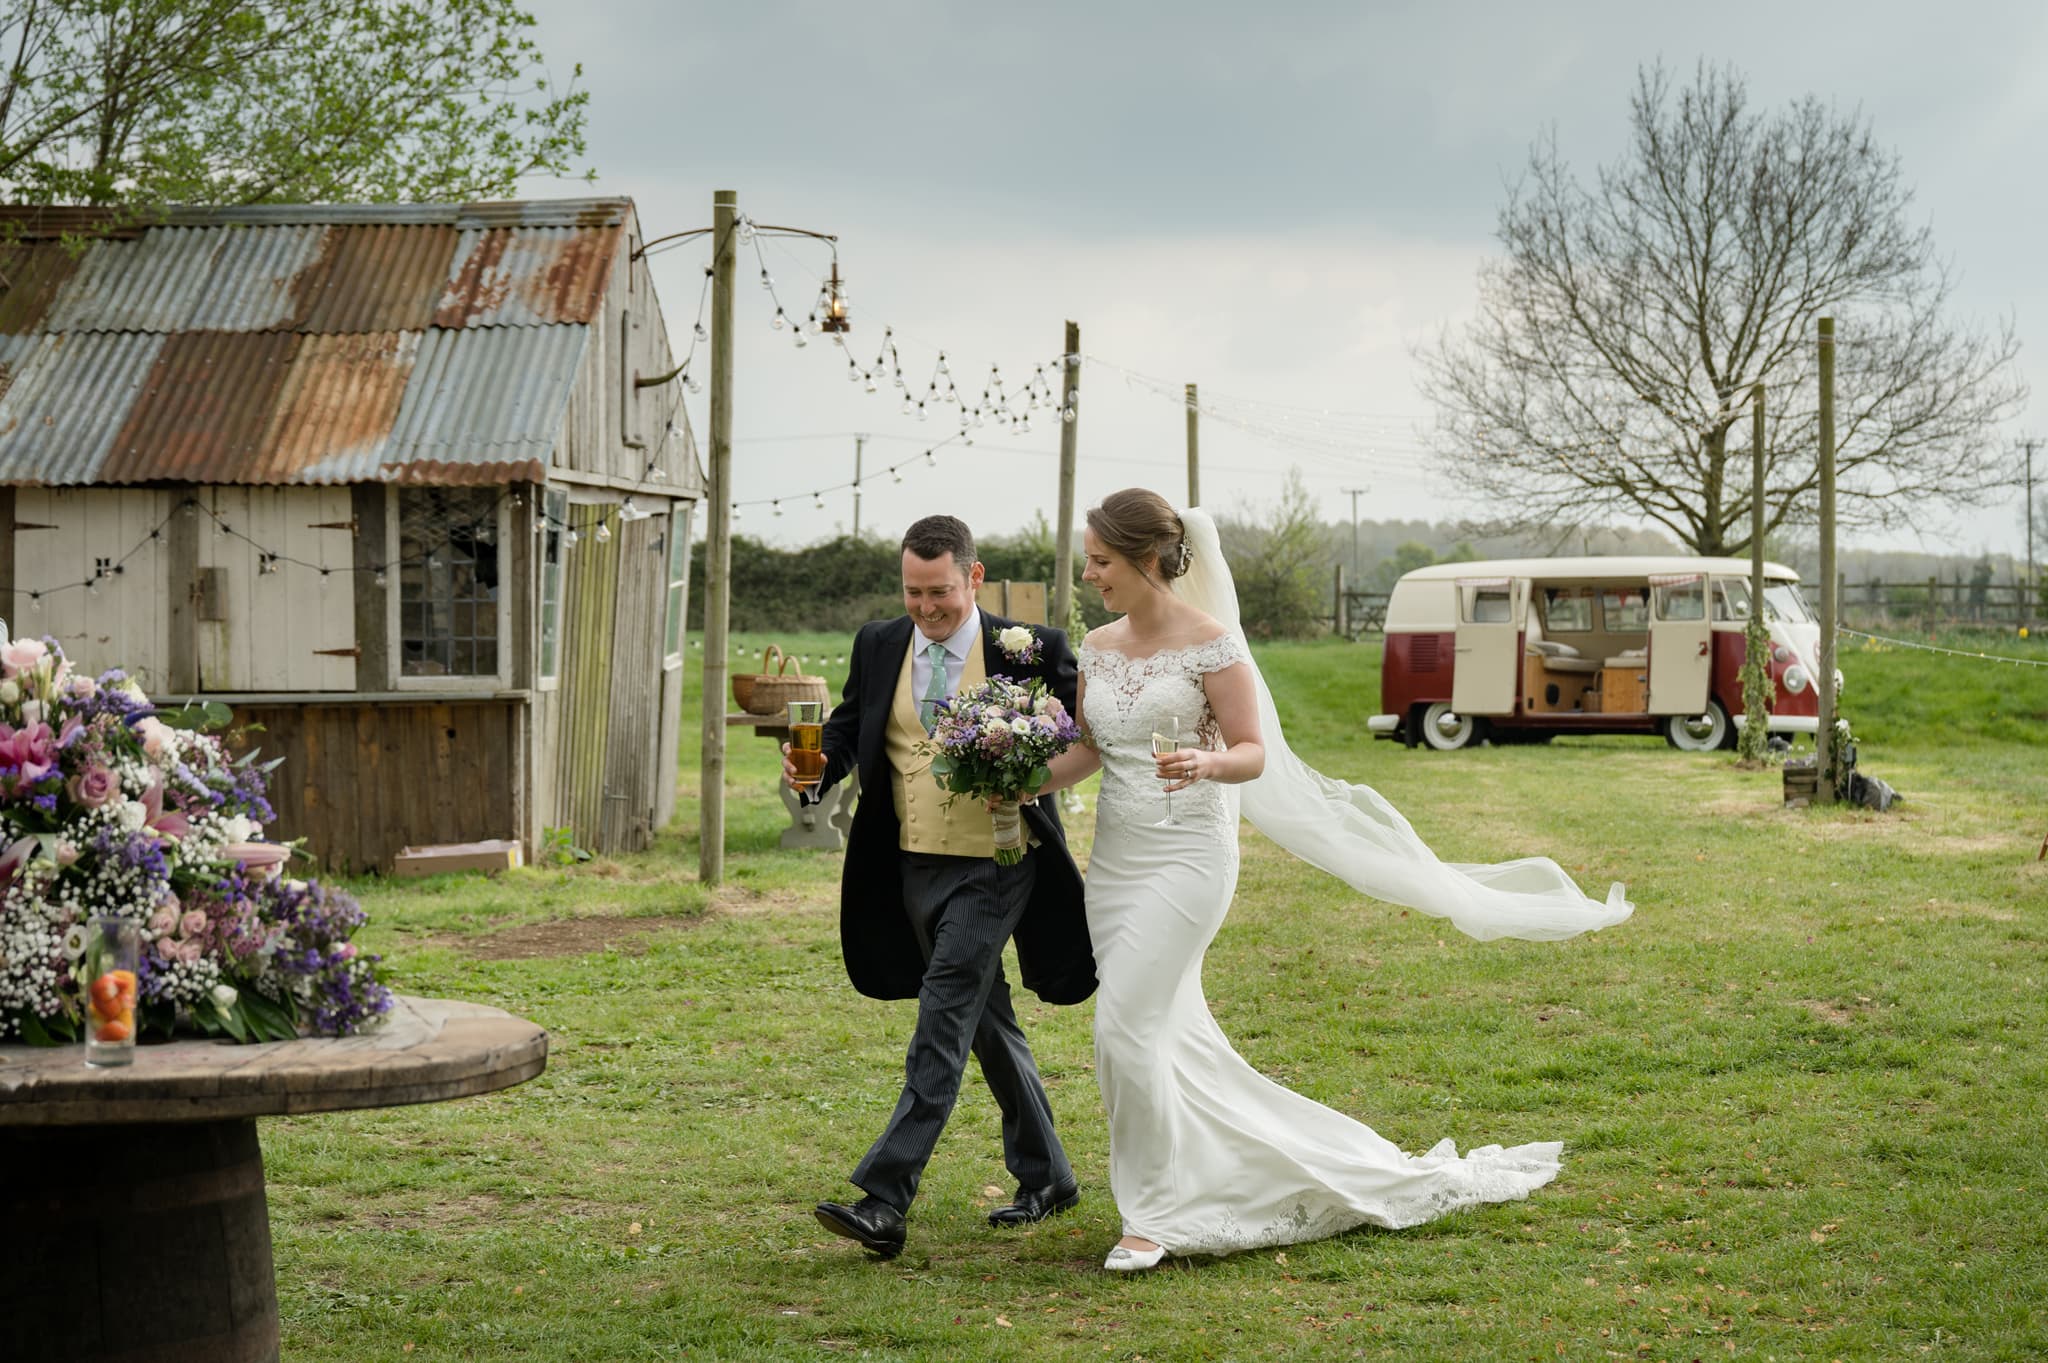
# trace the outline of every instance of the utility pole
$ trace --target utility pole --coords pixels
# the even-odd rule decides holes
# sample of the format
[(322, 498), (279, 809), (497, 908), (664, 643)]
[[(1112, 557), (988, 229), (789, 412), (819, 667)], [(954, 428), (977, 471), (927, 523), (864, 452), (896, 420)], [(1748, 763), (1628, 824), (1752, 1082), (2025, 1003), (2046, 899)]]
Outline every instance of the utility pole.
[(1818, 318), (1819, 438), (1819, 509), (1820, 641), (1814, 681), (1817, 694), (1818, 722), (1816, 758), (1819, 772), (1815, 801), (1825, 804), (1835, 802), (1838, 778), (1834, 755), (1836, 588), (1835, 519), (1835, 426), (1834, 383), (1835, 355), (1834, 318)]
[(1051, 624), (1058, 628), (1066, 628), (1070, 620), (1073, 600), (1072, 548), (1078, 421), (1078, 380), (1080, 365), (1079, 324), (1069, 320), (1065, 325), (1062, 365), (1061, 441), (1055, 555), (1055, 582)]
[(700, 882), (709, 886), (722, 883), (725, 821), (723, 796), (726, 736), (725, 713), (729, 664), (729, 585), (731, 522), (732, 412), (734, 344), (732, 323), (736, 251), (737, 191), (723, 190), (714, 193), (711, 364), (707, 537), (705, 557), (705, 619), (700, 776)]
[(1198, 431), (1198, 407), (1197, 384), (1188, 382), (1185, 386), (1186, 421), (1187, 480), (1188, 484), (1187, 505), (1193, 507), (1200, 505), (1199, 480)]
[(1369, 487), (1340, 489), (1340, 491), (1349, 495), (1351, 500), (1352, 559), (1351, 570), (1352, 585), (1356, 588), (1361, 570), (1358, 525), (1358, 497), (1370, 491)]
[(854, 477), (852, 487), (853, 512), (852, 519), (852, 538), (858, 542), (860, 535), (861, 488), (863, 452), (866, 434), (856, 433), (856, 451)]

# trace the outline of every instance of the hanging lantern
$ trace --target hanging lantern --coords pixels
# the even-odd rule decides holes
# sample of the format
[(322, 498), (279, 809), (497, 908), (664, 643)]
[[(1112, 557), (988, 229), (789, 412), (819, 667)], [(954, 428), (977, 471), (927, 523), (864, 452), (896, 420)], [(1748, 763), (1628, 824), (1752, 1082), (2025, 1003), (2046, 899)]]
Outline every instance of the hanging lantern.
[(835, 257), (827, 284), (827, 295), (822, 305), (819, 326), (820, 330), (827, 333), (844, 333), (850, 330), (847, 301), (844, 295)]

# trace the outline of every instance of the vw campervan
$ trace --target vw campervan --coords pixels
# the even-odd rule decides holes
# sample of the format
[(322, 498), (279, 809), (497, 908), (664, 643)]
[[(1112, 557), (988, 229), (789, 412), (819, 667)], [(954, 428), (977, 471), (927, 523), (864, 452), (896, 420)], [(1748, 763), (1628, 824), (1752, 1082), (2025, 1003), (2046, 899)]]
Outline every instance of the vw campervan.
[[(1415, 570), (1396, 583), (1387, 608), (1381, 712), (1367, 721), (1374, 735), (1450, 751), (1494, 735), (1540, 739), (1560, 733), (1660, 733), (1674, 746), (1695, 751), (1731, 746), (1744, 716), (1741, 674), (1751, 602), (1748, 560), (1731, 558), (1585, 557), (1448, 563)], [(1819, 627), (1800, 594), (1797, 573), (1779, 564), (1766, 564), (1763, 609), (1771, 640), (1771, 732), (1815, 733)]]

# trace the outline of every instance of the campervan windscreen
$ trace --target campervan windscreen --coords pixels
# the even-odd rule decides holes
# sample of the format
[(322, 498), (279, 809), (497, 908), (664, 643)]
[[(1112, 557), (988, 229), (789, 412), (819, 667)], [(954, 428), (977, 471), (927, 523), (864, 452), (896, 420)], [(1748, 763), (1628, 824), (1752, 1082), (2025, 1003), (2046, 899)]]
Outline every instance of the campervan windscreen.
[[(1766, 619), (1798, 623), (1810, 622), (1813, 618), (1796, 583), (1781, 581), (1767, 581), (1765, 589)], [(1749, 612), (1749, 584), (1744, 580), (1730, 578), (1717, 581), (1715, 620), (1747, 620)]]
[(1781, 581), (1766, 582), (1765, 595), (1767, 618), (1803, 623), (1813, 619), (1796, 583)]

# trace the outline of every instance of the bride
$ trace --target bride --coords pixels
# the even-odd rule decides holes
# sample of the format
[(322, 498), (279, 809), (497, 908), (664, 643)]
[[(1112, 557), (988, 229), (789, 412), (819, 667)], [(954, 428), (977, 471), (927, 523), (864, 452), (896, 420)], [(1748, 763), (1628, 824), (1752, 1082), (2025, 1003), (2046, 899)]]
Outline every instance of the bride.
[(1211, 518), (1199, 509), (1177, 514), (1158, 494), (1134, 488), (1111, 495), (1087, 514), (1084, 577), (1121, 618), (1089, 634), (1081, 646), (1078, 706), (1087, 741), (1054, 761), (1049, 791), (1104, 773), (1084, 898), (1100, 982), (1094, 1026), (1098, 1078), (1109, 1118), (1111, 1183), (1125, 1233), (1104, 1264), (1112, 1272), (1152, 1269), (1168, 1254), (1217, 1254), (1321, 1238), (1361, 1225), (1408, 1227), (1469, 1205), (1518, 1199), (1557, 1176), (1561, 1143), (1477, 1147), (1461, 1158), (1449, 1138), (1412, 1157), (1362, 1124), (1265, 1079), (1236, 1054), (1208, 1011), (1201, 984), (1202, 959), (1232, 900), (1239, 867), (1239, 813), (1280, 845), (1370, 895), (1448, 919), (1470, 936), (1555, 940), (1622, 921), (1633, 911), (1618, 883), (1603, 902), (1588, 899), (1552, 860), (1533, 857), (1490, 866), (1441, 863), (1396, 810), (1370, 789), (1326, 778), (1293, 756), (1239, 625), (1235, 591)]

